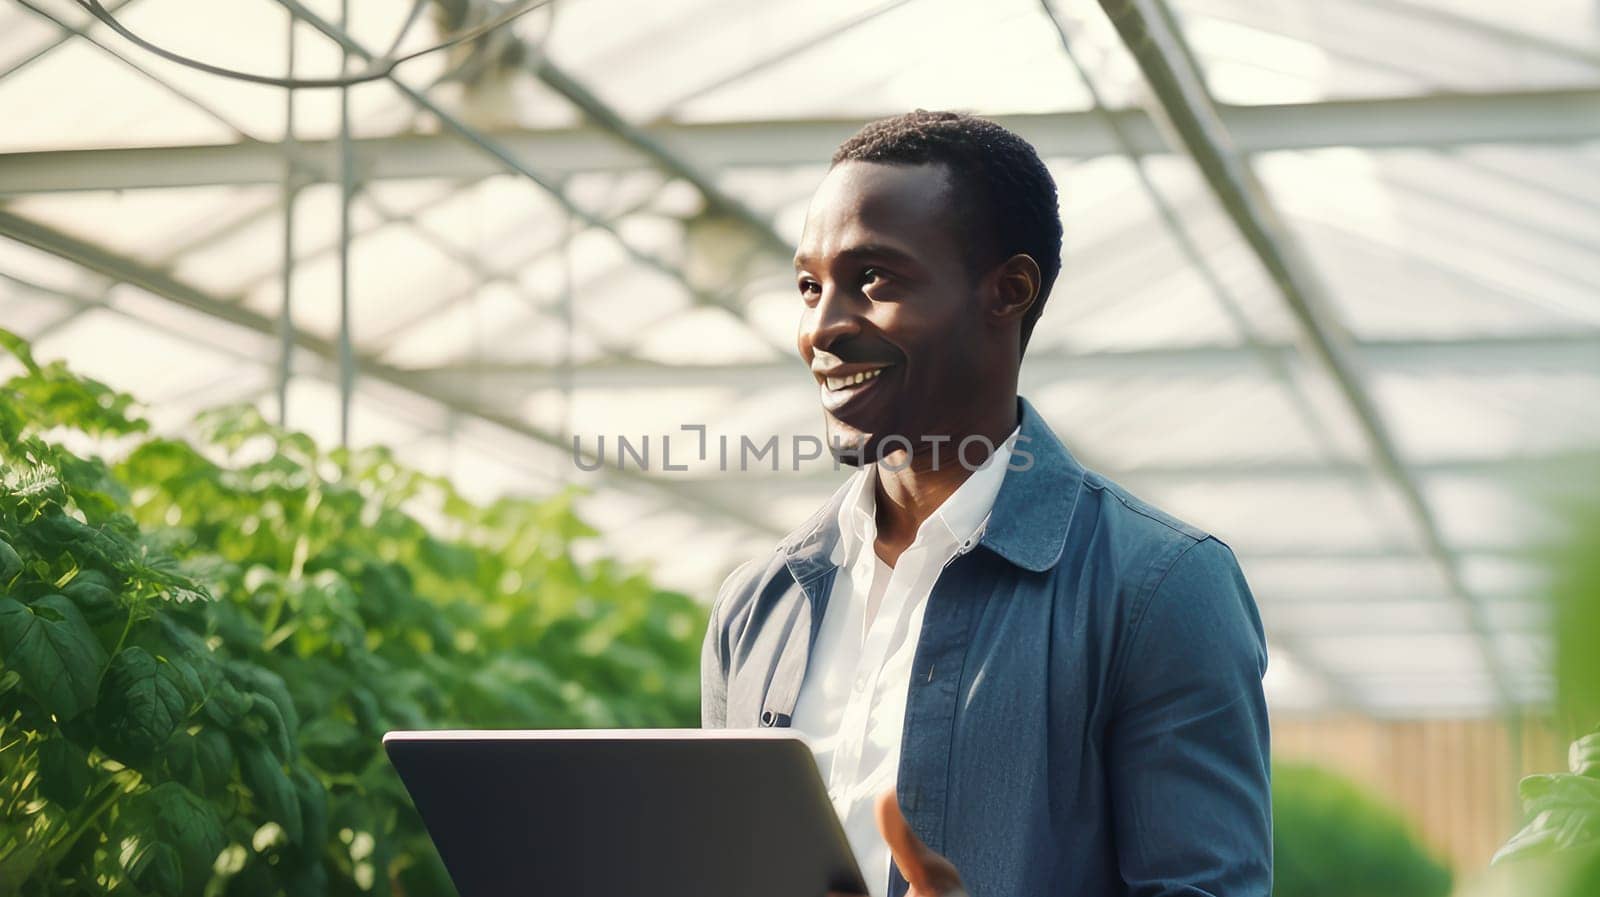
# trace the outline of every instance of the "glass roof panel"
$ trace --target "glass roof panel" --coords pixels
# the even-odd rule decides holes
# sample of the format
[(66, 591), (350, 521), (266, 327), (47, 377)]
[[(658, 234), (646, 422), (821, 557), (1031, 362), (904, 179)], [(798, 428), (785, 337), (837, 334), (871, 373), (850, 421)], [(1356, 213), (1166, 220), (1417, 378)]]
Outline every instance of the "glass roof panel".
[(157, 262), (182, 254), (186, 243), (242, 210), (269, 208), (276, 202), (276, 192), (268, 188), (219, 186), (136, 191), (59, 193), (22, 197), (10, 203), (9, 208), (22, 215), (142, 261)]
[[(997, 97), (986, 85), (1005, 82), (1009, 86), (994, 113), (1081, 109), (1090, 105), (1069, 64), (1061, 57), (1059, 44), (1036, 4), (1016, 0), (978, 5), (952, 0), (925, 0), (900, 6), (831, 38), (824, 53), (796, 52), (727, 84), (684, 101), (640, 85), (641, 105), (668, 106), (681, 121), (707, 121), (752, 118), (798, 118), (880, 114), (908, 108), (994, 107)], [(601, 88), (608, 84), (607, 72), (597, 70), (588, 74)], [(785, 97), (783, 105), (774, 111), (772, 97)]]
[(0, 119), (8, 123), (0, 132), (0, 151), (67, 149), (103, 146), (141, 146), (230, 141), (235, 135), (233, 129), (172, 95), (171, 91), (140, 75), (97, 48), (75, 38), (0, 81)]
[[(1330, 231), (1345, 245), (1356, 244), (1366, 259), (1375, 259), (1397, 275), (1364, 287), (1356, 282), (1334, 295), (1360, 297), (1391, 290), (1408, 297), (1407, 282), (1420, 272), (1423, 290), (1414, 301), (1453, 305), (1481, 319), (1486, 312), (1473, 308), (1494, 301), (1488, 320), (1471, 322), (1480, 326), (1533, 325), (1550, 320), (1571, 322), (1593, 329), (1600, 327), (1600, 307), (1596, 306), (1595, 248), (1582, 230), (1559, 230), (1559, 237), (1541, 236), (1531, 221), (1507, 221), (1503, 212), (1473, 194), (1480, 193), (1445, 170), (1433, 174), (1453, 184), (1428, 188), (1410, 178), (1387, 172), (1382, 153), (1343, 148), (1308, 152), (1280, 152), (1260, 155), (1256, 167), (1280, 206), (1308, 236), (1304, 241), (1316, 247)], [(1320, 266), (1327, 276), (1346, 283), (1368, 269), (1333, 257)], [(1459, 314), (1435, 314), (1440, 332), (1460, 331)], [(1354, 324), (1381, 313), (1369, 297)], [(1412, 331), (1424, 325), (1415, 313), (1402, 326)], [(1465, 285), (1468, 293), (1458, 300), (1450, 296)], [(1396, 304), (1402, 314), (1407, 302)]]
[[(9, 73), (40, 54), (47, 53), (63, 38), (62, 30), (47, 19), (33, 14), (19, 4), (12, 4), (0, 10), (0, 72)], [(63, 16), (64, 21), (74, 21)]]
[(1242, 104), (1310, 101), (1380, 94), (1589, 86), (1600, 73), (1600, 45), (1592, 6), (1561, 0), (1511, 7), (1488, 0), (1462, 3), (1451, 0), (1373, 0), (1336, 4), (1301, 1), (1259, 4), (1250, 0), (1177, 0), (1174, 5), (1219, 101)]

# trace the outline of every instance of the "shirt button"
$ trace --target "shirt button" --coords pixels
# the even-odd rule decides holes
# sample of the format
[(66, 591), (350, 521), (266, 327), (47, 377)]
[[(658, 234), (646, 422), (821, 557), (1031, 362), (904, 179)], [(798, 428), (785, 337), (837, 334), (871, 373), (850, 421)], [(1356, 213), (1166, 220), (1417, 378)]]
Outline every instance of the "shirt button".
[(855, 678), (854, 685), (855, 691), (860, 692), (865, 692), (867, 687), (868, 678), (864, 672)]

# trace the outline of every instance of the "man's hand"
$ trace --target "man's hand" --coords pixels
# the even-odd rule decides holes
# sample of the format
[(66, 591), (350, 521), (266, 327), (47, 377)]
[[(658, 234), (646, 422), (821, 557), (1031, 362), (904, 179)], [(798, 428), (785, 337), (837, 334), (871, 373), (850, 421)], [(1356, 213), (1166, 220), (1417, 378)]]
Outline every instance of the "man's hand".
[[(950, 861), (928, 848), (912, 831), (898, 805), (895, 791), (891, 789), (880, 795), (876, 804), (876, 818), (880, 832), (889, 848), (895, 865), (907, 881), (910, 887), (907, 897), (967, 897), (958, 872)], [(864, 895), (849, 895), (832, 892), (827, 897), (864, 897)]]

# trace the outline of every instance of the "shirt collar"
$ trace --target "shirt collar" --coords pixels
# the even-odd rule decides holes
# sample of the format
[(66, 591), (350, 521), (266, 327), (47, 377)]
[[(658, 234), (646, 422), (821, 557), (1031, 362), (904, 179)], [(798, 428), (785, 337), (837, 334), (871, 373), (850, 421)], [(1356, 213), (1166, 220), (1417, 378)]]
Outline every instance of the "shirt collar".
[[(946, 544), (966, 551), (982, 533), (999, 492), (1021, 428), (1020, 423), (980, 467), (972, 472), (920, 527), (913, 544)], [(853, 475), (838, 510), (836, 522), (839, 538), (831, 553), (833, 563), (843, 566), (853, 564), (861, 555), (863, 548), (872, 544), (876, 537), (875, 502), (878, 465), (869, 465)], [(953, 456), (950, 463), (958, 463)]]
[[(1020, 424), (1010, 464), (1006, 466), (990, 517), (978, 544), (1021, 568), (1041, 573), (1054, 567), (1064, 552), (1069, 522), (1083, 483), (1084, 471), (1026, 399), (1018, 398)], [(779, 543), (776, 550), (785, 556), (787, 568), (797, 583), (805, 583), (837, 567), (831, 557), (842, 536), (838, 512), (860, 480), (853, 476), (840, 486), (827, 503)]]

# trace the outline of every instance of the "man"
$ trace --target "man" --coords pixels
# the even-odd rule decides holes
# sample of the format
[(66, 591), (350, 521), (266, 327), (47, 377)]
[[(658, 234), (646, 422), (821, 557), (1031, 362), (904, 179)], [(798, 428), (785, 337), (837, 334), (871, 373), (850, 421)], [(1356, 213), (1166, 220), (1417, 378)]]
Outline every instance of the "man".
[(1016, 387), (1023, 352), (1060, 267), (1061, 228), (1054, 182), (1030, 145), (991, 121), (920, 111), (870, 124), (840, 147), (810, 206), (795, 264), (803, 308), (797, 348), (817, 379), (830, 445), (862, 468), (771, 556), (746, 563), (728, 577), (715, 602), (703, 652), (703, 715), (707, 727), (790, 726), (806, 734), (872, 893), (926, 897), (1268, 896), (1271, 840), (1264, 638), (1254, 602), (1229, 548), (1078, 465)]

